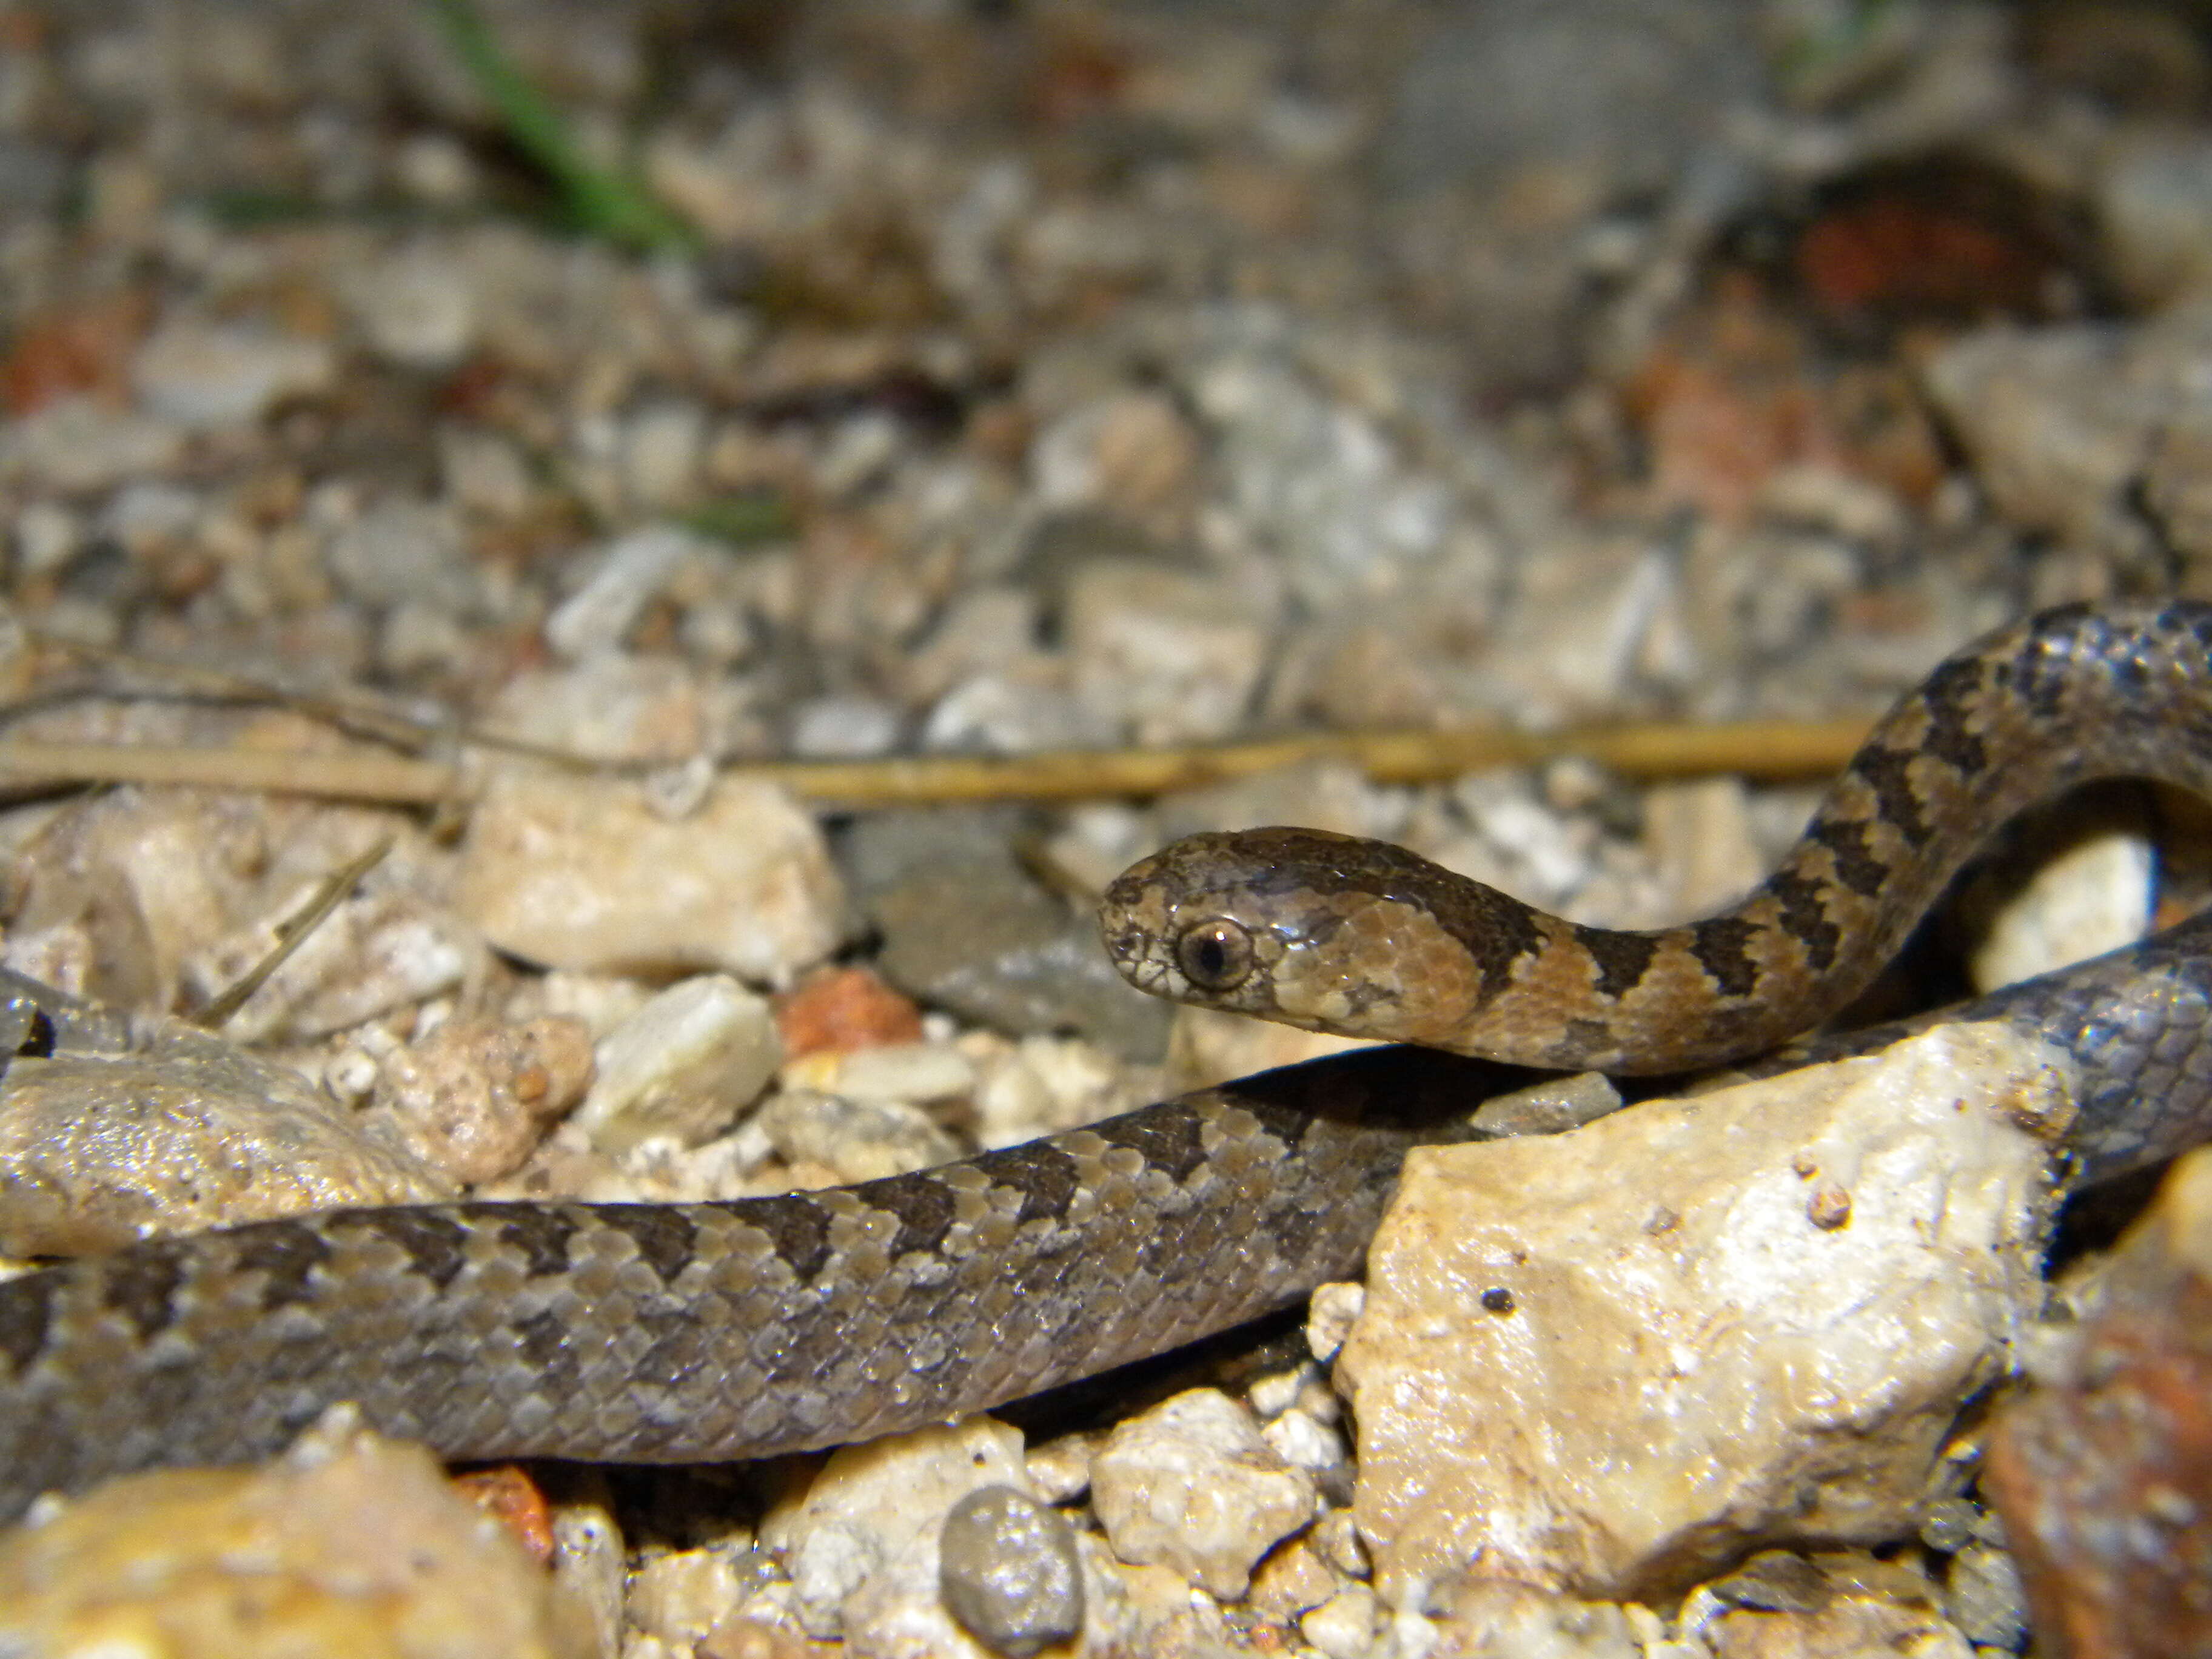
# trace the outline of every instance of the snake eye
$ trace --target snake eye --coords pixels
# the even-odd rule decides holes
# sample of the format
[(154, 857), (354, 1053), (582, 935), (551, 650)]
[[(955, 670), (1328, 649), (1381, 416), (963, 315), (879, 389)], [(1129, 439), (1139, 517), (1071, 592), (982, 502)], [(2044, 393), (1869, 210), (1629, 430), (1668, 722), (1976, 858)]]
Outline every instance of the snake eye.
[(1255, 963), (1251, 937), (1243, 927), (1226, 918), (1214, 918), (1192, 925), (1181, 934), (1176, 944), (1177, 963), (1187, 979), (1198, 989), (1216, 994), (1231, 990), (1248, 977)]

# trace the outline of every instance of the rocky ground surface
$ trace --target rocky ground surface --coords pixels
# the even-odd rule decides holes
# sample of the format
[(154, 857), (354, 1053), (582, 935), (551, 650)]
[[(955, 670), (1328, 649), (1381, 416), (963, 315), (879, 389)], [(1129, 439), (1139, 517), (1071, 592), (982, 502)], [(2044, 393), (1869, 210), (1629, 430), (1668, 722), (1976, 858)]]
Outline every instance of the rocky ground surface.
[[(1322, 757), (1198, 789), (1063, 798), (866, 807), (758, 764), (1164, 748), (1311, 731), (1867, 715), (1977, 631), (2054, 601), (2212, 590), (2212, 40), (2189, 7), (1612, 0), (1503, 5), (487, 4), (480, 20), (558, 119), (553, 151), (501, 99), (461, 8), (0, 0), (0, 742), (145, 746), (198, 759), (199, 785), (21, 783), (0, 807), (0, 965), (137, 1016), (195, 1014), (259, 963), (333, 874), (384, 850), (216, 1036), (173, 1025), (121, 1053), (16, 1060), (0, 1085), (0, 1250), (39, 1258), (314, 1206), (448, 1195), (702, 1200), (908, 1171), (1317, 1051), (1302, 1034), (1168, 1011), (1112, 976), (1087, 907), (1124, 863), (1188, 830), (1287, 821), (1388, 837), (1586, 922), (1658, 926), (1741, 893), (1797, 832), (1815, 789), (1709, 776), (1641, 782), (1575, 757), (1407, 784)], [(771, 1469), (490, 1472), (460, 1483), (339, 1413), (264, 1470), (149, 1475), (44, 1511), (0, 1542), (0, 1646), (27, 1651), (695, 1656), (1232, 1653), (1678, 1659), (2023, 1652), (2031, 1638), (2115, 1656), (2201, 1650), (2212, 1488), (2205, 1166), (2178, 1176), (2118, 1254), (2044, 1276), (2071, 1078), (2035, 1045), (1955, 1032), (1867, 1060), (1417, 1162), (1364, 1284), (1327, 1286), (1294, 1345), (1079, 1423), (965, 1422)], [(2120, 790), (2025, 837), (1966, 894), (1964, 979), (1995, 984), (2133, 938), (2191, 888), (2179, 804)]]

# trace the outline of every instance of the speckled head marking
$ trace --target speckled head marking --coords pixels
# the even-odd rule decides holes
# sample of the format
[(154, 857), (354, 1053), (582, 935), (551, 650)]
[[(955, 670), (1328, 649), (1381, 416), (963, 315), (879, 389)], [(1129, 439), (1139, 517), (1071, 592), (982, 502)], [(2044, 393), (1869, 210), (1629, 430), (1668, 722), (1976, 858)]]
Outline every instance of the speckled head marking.
[(2100, 775), (2147, 775), (2203, 791), (2212, 780), (2211, 607), (2179, 603), (2160, 607), (2064, 608), (1990, 635), (1942, 663), (1877, 726), (1779, 869), (1732, 910), (1673, 929), (1630, 933), (1571, 925), (1401, 849), (1370, 841), (1285, 828), (1192, 836), (1136, 865), (1111, 884), (1102, 908), (1102, 931), (1116, 967), (1139, 988), (1198, 1004), (1350, 1035), (1415, 1042), (1520, 1064), (1649, 1072), (1685, 1071), (1752, 1054), (1819, 1022), (1862, 988), (1979, 840), (2011, 812), (2066, 786)]

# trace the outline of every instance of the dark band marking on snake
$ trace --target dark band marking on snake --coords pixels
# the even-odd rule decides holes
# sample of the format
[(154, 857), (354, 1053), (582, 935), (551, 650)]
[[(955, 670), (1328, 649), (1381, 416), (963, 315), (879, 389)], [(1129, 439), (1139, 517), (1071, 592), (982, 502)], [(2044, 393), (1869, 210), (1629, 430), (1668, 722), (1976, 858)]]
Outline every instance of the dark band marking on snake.
[[(369, 1422), (459, 1456), (684, 1462), (757, 1456), (851, 1441), (978, 1410), (1218, 1331), (1356, 1271), (1407, 1147), (1467, 1134), (1467, 1114), (1528, 1072), (1412, 1047), (1345, 1054), (1196, 1093), (1082, 1129), (924, 1172), (820, 1193), (687, 1206), (468, 1203), (329, 1213), (144, 1244), (0, 1283), (0, 1514), (17, 1514), (37, 1493), (156, 1463), (240, 1462), (274, 1451), (331, 1402), (354, 1401)], [(1138, 984), (1304, 1024), (1340, 1025), (1543, 1065), (1678, 1071), (1758, 1053), (1817, 1023), (1866, 981), (1978, 837), (2026, 802), (2094, 775), (2151, 775), (2212, 793), (2212, 606), (2179, 605), (2095, 611), (2075, 606), (1990, 637), (1945, 665), (1884, 721), (1773, 877), (1735, 909), (1681, 929), (1620, 934), (1569, 925), (1395, 848), (1294, 829), (1194, 838), (1140, 863), (1113, 885), (1101, 918), (1110, 954)], [(2129, 950), (1929, 1018), (1999, 1019), (2069, 1051), (2082, 1076), (2071, 1179), (2118, 1176), (2212, 1134), (2212, 917), (2198, 918)], [(63, 1047), (114, 1050), (115, 1021), (59, 998), (40, 1006)], [(1753, 1066), (1766, 1071), (1893, 1041), (1891, 1030), (1800, 1045)]]

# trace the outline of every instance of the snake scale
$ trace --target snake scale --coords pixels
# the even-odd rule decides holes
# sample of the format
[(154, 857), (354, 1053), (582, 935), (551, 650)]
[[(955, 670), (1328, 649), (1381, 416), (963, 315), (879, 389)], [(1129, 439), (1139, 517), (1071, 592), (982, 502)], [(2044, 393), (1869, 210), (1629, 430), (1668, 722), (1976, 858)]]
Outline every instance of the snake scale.
[[(1408, 1146), (1468, 1134), (1472, 1109), (1528, 1075), (1504, 1064), (1678, 1071), (1756, 1053), (1828, 1016), (1873, 974), (1985, 831), (2031, 800), (2093, 776), (2148, 775), (2212, 794), (2212, 605), (2052, 611), (1953, 656), (1878, 726), (1779, 870), (1735, 910), (1676, 930), (1624, 934), (1571, 926), (1382, 844), (1279, 829), (1178, 842), (1115, 881), (1101, 915), (1109, 951), (1142, 987), (1298, 1024), (1431, 1045), (1354, 1052), (1170, 1100), (1079, 1130), (925, 1171), (828, 1191), (692, 1206), (475, 1203), (338, 1212), (136, 1245), (0, 1284), (0, 1514), (19, 1514), (36, 1494), (149, 1464), (239, 1462), (276, 1449), (331, 1402), (356, 1401), (368, 1422), (456, 1455), (680, 1462), (757, 1456), (848, 1441), (976, 1410), (1169, 1348), (1291, 1301), (1321, 1281), (1355, 1272)], [(2073, 1178), (2099, 1181), (2212, 1135), (2212, 921), (2199, 918), (2142, 945), (1942, 1015), (2008, 1020), (2074, 1052), (2084, 1079)]]

